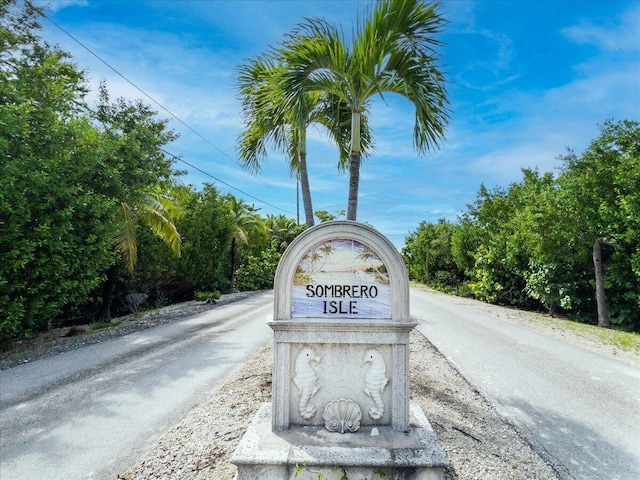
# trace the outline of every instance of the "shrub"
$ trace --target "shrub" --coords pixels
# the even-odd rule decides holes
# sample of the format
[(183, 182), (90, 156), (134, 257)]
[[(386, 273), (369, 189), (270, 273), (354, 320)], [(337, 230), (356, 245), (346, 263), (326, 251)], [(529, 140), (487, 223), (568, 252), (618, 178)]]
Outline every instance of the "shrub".
[(235, 289), (238, 291), (247, 291), (267, 289), (273, 288), (275, 272), (280, 259), (282, 255), (272, 247), (261, 252), (259, 256), (249, 255), (248, 259), (246, 264), (238, 268), (235, 279)]

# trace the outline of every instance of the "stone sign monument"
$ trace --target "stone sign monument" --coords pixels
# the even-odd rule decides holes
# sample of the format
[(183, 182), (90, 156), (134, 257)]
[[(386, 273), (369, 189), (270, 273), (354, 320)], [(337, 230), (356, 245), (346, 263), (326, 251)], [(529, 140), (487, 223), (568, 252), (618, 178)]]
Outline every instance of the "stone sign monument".
[(441, 479), (448, 461), (422, 411), (409, 403), (409, 334), (416, 324), (410, 321), (408, 277), (401, 256), (387, 239), (369, 226), (350, 221), (333, 221), (311, 228), (296, 238), (283, 254), (276, 273), (273, 321), (269, 324), (274, 332), (274, 357), (272, 402), (261, 407), (231, 460), (238, 468), (237, 479), (272, 479), (339, 478), (345, 473), (349, 479), (374, 479), (376, 474), (395, 479)]

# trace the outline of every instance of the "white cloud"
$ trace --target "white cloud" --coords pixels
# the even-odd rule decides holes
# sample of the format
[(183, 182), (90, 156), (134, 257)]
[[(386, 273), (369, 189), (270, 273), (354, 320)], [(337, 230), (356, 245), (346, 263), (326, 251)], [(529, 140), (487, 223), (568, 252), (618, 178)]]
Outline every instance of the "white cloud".
[(605, 51), (635, 52), (640, 51), (640, 4), (635, 4), (633, 7), (625, 12), (619, 17), (605, 25), (596, 25), (590, 21), (584, 21), (579, 24), (563, 29), (562, 32), (566, 37), (579, 44), (584, 44), (593, 45)]

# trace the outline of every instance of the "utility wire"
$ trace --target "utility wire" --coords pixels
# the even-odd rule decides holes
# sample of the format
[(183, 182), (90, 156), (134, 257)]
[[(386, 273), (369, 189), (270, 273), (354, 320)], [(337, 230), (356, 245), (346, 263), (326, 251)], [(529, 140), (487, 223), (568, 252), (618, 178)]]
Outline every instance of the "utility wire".
[[(92, 55), (141, 93), (181, 124), (225, 157), (231, 160), (234, 164), (238, 165), (238, 162), (185, 122), (139, 87), (97, 54), (43, 12), (41, 12), (42, 16)], [(204, 174), (225, 185), (266, 205), (286, 213), (293, 214), (292, 212), (282, 209), (243, 191), (221, 180), (177, 156), (168, 152), (164, 149), (160, 149), (166, 154), (177, 160), (182, 162)], [(257, 177), (254, 177), (271, 188), (273, 188), (265, 182)]]
[(167, 155), (175, 159), (184, 163), (194, 169), (213, 179), (218, 182), (223, 184), (261, 203), (286, 213), (294, 213), (288, 211), (269, 203), (262, 200), (248, 193), (243, 191), (224, 181), (214, 176), (198, 167), (171, 153), (165, 150), (166, 149), (158, 148)]

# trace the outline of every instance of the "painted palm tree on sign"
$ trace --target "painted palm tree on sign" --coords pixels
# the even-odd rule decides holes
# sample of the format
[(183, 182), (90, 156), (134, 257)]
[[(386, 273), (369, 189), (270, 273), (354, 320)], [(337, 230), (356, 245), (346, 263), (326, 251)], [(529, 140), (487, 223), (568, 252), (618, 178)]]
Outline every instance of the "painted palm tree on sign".
[(379, 256), (370, 247), (364, 246), (356, 258), (360, 260), (369, 264), (371, 269), (375, 271), (376, 280), (385, 284), (389, 284), (390, 282), (386, 268)]
[(286, 101), (289, 105), (303, 92), (324, 92), (337, 97), (349, 107), (351, 114), (351, 129), (349, 171), (350, 175), (347, 220), (356, 220), (357, 212), (360, 167), (362, 154), (362, 122), (366, 120), (372, 98), (390, 93), (401, 95), (415, 106), (414, 145), (420, 154), (438, 147), (444, 136), (444, 129), (448, 122), (448, 100), (444, 77), (437, 64), (440, 58), (435, 49), (440, 43), (435, 36), (441, 31), (445, 21), (436, 11), (440, 4), (427, 5), (418, 0), (385, 0), (377, 3), (364, 22), (354, 33), (353, 43), (348, 47), (340, 30), (323, 20), (309, 19), (289, 36), (282, 49), (282, 54), (287, 67), (283, 88), (287, 93)]

